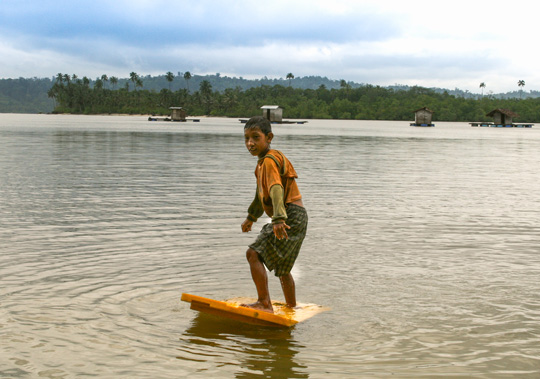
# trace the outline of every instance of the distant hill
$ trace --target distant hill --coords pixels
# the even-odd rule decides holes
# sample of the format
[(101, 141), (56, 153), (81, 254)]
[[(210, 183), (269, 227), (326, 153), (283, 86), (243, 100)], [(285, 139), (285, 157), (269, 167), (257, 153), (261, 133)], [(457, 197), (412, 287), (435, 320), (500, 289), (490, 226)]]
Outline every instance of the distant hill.
[[(328, 89), (339, 89), (345, 85), (351, 88), (358, 88), (368, 84), (341, 80), (333, 80), (326, 77), (316, 76), (297, 77), (290, 80), (282, 78), (272, 79), (265, 77), (258, 79), (245, 79), (241, 77), (229, 77), (218, 74), (210, 75), (193, 75), (187, 82), (183, 77), (183, 73), (178, 73), (170, 83), (164, 75), (139, 77), (142, 81), (142, 89), (159, 92), (163, 89), (170, 89), (174, 92), (179, 90), (188, 89), (192, 93), (199, 90), (201, 82), (206, 81), (210, 83), (213, 91), (222, 92), (229, 88), (238, 88), (244, 91), (254, 87), (279, 85), (302, 89), (317, 89), (322, 86)], [(55, 82), (55, 77), (49, 78), (34, 78), (0, 79), (0, 113), (48, 113), (53, 111), (55, 105), (53, 100), (48, 97), (47, 93)], [(524, 92), (515, 91), (502, 94), (485, 94), (486, 97), (506, 99), (511, 98), (535, 98), (540, 97), (540, 91), (532, 91)], [(470, 98), (478, 98), (482, 95), (458, 89), (453, 90), (437, 88), (429, 88), (438, 93), (446, 93), (457, 97)], [(133, 84), (129, 78), (120, 78), (114, 88), (122, 88), (127, 85), (133, 88)], [(413, 87), (397, 84), (386, 88), (406, 91)], [(113, 85), (108, 82), (103, 83), (104, 88), (113, 89)], [(89, 79), (90, 87), (94, 86), (96, 80)]]
[(54, 103), (52, 99), (48, 98), (47, 94), (53, 83), (50, 79), (31, 78), (31, 79), (20, 78), (18, 79), (0, 79), (0, 113), (47, 113), (52, 111), (54, 107)]

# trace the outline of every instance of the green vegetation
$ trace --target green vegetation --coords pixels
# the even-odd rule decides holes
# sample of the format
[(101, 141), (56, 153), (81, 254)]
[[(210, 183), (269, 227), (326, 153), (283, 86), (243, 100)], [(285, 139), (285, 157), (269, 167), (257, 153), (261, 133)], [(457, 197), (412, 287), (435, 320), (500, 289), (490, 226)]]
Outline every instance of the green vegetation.
[(519, 114), (518, 122), (540, 122), (540, 93), (536, 91), (523, 92), (524, 81), (517, 82), (520, 90), (504, 95), (482, 94), (486, 84), (481, 82), (482, 95), (472, 94), (466, 91), (402, 86), (383, 87), (318, 77), (295, 78), (292, 73), (288, 73), (285, 79), (250, 79), (222, 77), (218, 74), (202, 76), (187, 72), (176, 75), (170, 72), (158, 77), (144, 76), (131, 72), (128, 78), (119, 79), (113, 76), (104, 75), (93, 80), (75, 75), (57, 74), (53, 79), (0, 79), (0, 112), (12, 112), (31, 113), (44, 112), (86, 114), (110, 114), (114, 113), (168, 115), (170, 106), (182, 106), (189, 115), (198, 116), (202, 115), (246, 118), (259, 113), (261, 105), (279, 105), (284, 108), (284, 118), (312, 119), (413, 120), (416, 108), (427, 107), (434, 111), (433, 121), (492, 121), (485, 115), (496, 108), (505, 108)]
[(41, 79), (35, 78), (29, 79), (20, 78), (16, 79), (0, 79), (0, 113), (44, 113), (51, 112), (54, 106), (53, 100), (47, 97), (47, 92), (53, 84), (50, 79)]
[[(170, 106), (183, 106), (190, 115), (201, 115), (235, 117), (247, 117), (260, 113), (260, 105), (275, 104), (284, 108), (285, 118), (328, 119), (394, 120), (412, 120), (416, 109), (426, 106), (434, 111), (434, 120), (453, 121), (488, 121), (486, 114), (496, 108), (506, 108), (520, 114), (519, 122), (539, 122), (540, 98), (516, 99), (496, 99), (490, 96), (478, 98), (467, 98), (454, 96), (445, 92), (439, 93), (434, 90), (420, 87), (412, 87), (404, 90), (368, 85), (364, 85), (353, 88), (351, 84), (341, 79), (339, 89), (327, 89), (323, 84), (316, 89), (301, 89), (277, 84), (272, 86), (264, 85), (243, 90), (239, 87), (226, 89), (222, 92), (214, 91), (209, 80), (200, 81), (198, 90), (190, 94), (187, 88), (188, 82), (192, 77), (189, 73), (184, 74), (186, 88), (173, 91), (163, 87), (159, 92), (143, 89), (142, 79), (134, 72), (130, 74), (133, 90), (126, 81), (124, 87), (117, 90), (105, 89), (99, 81), (91, 88), (87, 79), (69, 79), (59, 74), (48, 95), (56, 100), (55, 112), (87, 114), (114, 113), (168, 115)], [(170, 85), (173, 79), (169, 72), (166, 77)], [(288, 74), (287, 81), (293, 79), (292, 74)]]

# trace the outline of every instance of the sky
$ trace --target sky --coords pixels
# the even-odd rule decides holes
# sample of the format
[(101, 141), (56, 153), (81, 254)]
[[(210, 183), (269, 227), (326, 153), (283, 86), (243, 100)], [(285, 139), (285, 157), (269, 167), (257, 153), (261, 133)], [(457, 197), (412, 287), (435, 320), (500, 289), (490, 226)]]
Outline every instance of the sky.
[(480, 94), (480, 83), (485, 83), (484, 94), (519, 91), (518, 80), (525, 80), (524, 90), (540, 90), (540, 51), (537, 40), (540, 3), (530, 0), (501, 1), (497, 0), (440, 1), (432, 0), (275, 0), (267, 2), (256, 0), (171, 0), (167, 1), (155, 0), (0, 0), (0, 78), (52, 77), (59, 73), (94, 79), (104, 75), (127, 78), (132, 71), (141, 76), (189, 72), (193, 75), (219, 74), (225, 76), (252, 79), (267, 78), (284, 78), (291, 72), (295, 77), (314, 76), (384, 86), (395, 84), (465, 90)]

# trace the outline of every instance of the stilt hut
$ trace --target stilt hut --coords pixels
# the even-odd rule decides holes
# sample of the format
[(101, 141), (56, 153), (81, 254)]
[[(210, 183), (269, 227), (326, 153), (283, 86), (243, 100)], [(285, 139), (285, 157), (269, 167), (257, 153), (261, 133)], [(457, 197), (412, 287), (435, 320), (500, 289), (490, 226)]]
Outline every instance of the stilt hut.
[(183, 109), (182, 107), (171, 107), (169, 108), (171, 111), (171, 121), (186, 121), (186, 113)]
[(509, 110), (505, 109), (497, 108), (492, 111), (485, 116), (492, 117), (493, 117), (493, 123), (496, 125), (512, 125), (513, 121), (513, 118), (515, 118), (519, 117), (519, 115)]
[(433, 111), (427, 108), (428, 107), (424, 107), (414, 111), (415, 115), (415, 122), (410, 126), (434, 126), (434, 124), (432, 124), (432, 117)]
[(280, 107), (276, 105), (265, 105), (260, 108), (263, 110), (263, 116), (271, 122), (281, 123), (282, 121), (283, 108)]

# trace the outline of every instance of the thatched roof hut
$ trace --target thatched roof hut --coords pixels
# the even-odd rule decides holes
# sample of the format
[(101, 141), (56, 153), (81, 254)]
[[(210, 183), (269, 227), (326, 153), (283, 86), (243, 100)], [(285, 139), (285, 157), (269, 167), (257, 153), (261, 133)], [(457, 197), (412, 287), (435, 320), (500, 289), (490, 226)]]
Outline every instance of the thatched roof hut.
[(486, 116), (491, 117), (493, 117), (493, 120), (494, 124), (507, 125), (508, 125), (512, 124), (513, 120), (513, 118), (515, 118), (519, 117), (519, 115), (509, 110), (505, 109), (497, 108), (487, 114)]
[(421, 108), (414, 111), (415, 115), (415, 124), (420, 125), (427, 124), (425, 125), (430, 125), (432, 122), (432, 115), (434, 112), (426, 107)]
[(277, 105), (265, 105), (260, 108), (263, 110), (263, 117), (267, 118), (270, 122), (278, 122), (278, 123), (282, 122), (282, 116), (283, 108), (282, 108)]
[(182, 107), (169, 107), (169, 108), (171, 111), (171, 120), (174, 121), (186, 121), (186, 112), (184, 111)]

